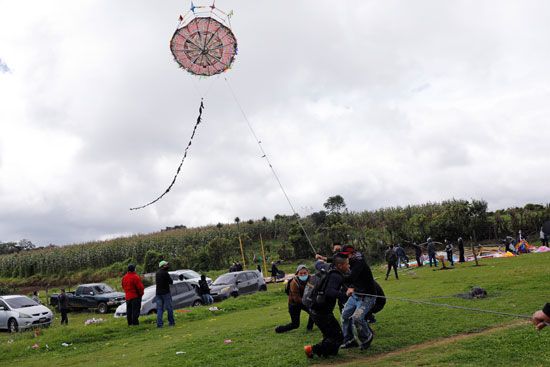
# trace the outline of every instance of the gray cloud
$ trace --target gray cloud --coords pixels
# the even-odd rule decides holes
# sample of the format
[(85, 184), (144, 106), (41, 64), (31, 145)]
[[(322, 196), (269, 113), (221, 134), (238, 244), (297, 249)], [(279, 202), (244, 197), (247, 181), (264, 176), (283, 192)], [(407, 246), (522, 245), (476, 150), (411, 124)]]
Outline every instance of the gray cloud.
[[(547, 132), (550, 37), (547, 20), (550, 4), (540, 1), (519, 3), (490, 1), (485, 3), (424, 1), (351, 1), (340, 7), (329, 1), (217, 2), (217, 6), (234, 9), (233, 30), (239, 40), (239, 54), (232, 70), (218, 77), (201, 80), (176, 67), (167, 45), (179, 13), (185, 11), (180, 1), (164, 1), (153, 6), (144, 0), (130, 2), (58, 3), (57, 8), (37, 2), (30, 17), (24, 6), (12, 6), (0, 15), (0, 35), (3, 57), (17, 67), (17, 73), (0, 74), (0, 98), (5, 104), (0, 111), (0, 207), (5, 208), (0, 215), (0, 240), (30, 239), (41, 244), (86, 241), (121, 234), (150, 232), (173, 224), (198, 225), (291, 212), (228, 89), (227, 78), (296, 207), (319, 209), (328, 196), (341, 193), (352, 210), (359, 210), (452, 198), (486, 198), (493, 208), (548, 200), (544, 183), (550, 179), (548, 155), (543, 153), (550, 136)], [(153, 207), (131, 213), (128, 208), (152, 200), (167, 187), (180, 160), (197, 115), (200, 96), (206, 93), (204, 119), (173, 191)]]

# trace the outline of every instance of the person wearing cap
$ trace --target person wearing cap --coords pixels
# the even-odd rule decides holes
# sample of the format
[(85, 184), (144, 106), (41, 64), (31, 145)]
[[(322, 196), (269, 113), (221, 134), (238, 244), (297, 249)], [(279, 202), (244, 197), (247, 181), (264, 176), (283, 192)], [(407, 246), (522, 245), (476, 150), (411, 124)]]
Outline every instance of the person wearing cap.
[(173, 281), (168, 272), (169, 267), (169, 263), (163, 260), (159, 264), (159, 269), (156, 274), (156, 297), (155, 301), (157, 308), (157, 328), (163, 328), (163, 314), (166, 309), (167, 312), (169, 325), (174, 326), (175, 324), (170, 287), (173, 283)]
[[(288, 308), (291, 319), (291, 323), (279, 326), (275, 328), (276, 333), (283, 333), (300, 327), (300, 318), (302, 310), (309, 314), (309, 310), (302, 304), (302, 299), (307, 282), (309, 279), (309, 269), (304, 265), (299, 265), (296, 270), (295, 276), (289, 281), (288, 288)], [(308, 323), (306, 328), (308, 331), (312, 330), (314, 324), (313, 319), (309, 315)]]
[[(355, 250), (350, 244), (343, 247), (342, 254), (347, 255), (349, 260), (350, 275), (345, 279), (348, 286), (346, 294), (349, 297), (345, 305), (341, 315), (342, 321), (342, 329), (344, 340), (341, 348), (346, 349), (360, 346), (361, 351), (369, 348), (374, 336), (365, 317), (375, 305), (377, 292), (376, 285), (372, 272), (365, 260), (362, 253)], [(357, 332), (358, 344), (353, 333), (354, 325)]]
[(144, 291), (144, 286), (139, 275), (135, 271), (135, 265), (129, 263), (127, 273), (123, 277), (121, 283), (122, 283), (122, 287), (125, 293), (126, 305), (126, 311), (127, 321), (129, 326), (135, 325), (139, 325), (139, 318), (141, 307), (141, 302)]

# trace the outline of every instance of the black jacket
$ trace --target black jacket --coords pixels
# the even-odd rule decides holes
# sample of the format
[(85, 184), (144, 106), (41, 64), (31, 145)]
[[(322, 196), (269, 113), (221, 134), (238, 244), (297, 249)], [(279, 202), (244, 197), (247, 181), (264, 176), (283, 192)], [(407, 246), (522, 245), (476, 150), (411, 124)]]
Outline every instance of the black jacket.
[(156, 295), (161, 295), (170, 294), (170, 285), (173, 284), (173, 281), (169, 274), (167, 270), (161, 268), (157, 271), (156, 276)]
[(68, 310), (68, 298), (66, 294), (61, 293), (58, 297), (58, 308), (60, 311), (63, 310)]
[(201, 295), (210, 294), (210, 289), (206, 280), (202, 280), (202, 279), (198, 281), (199, 289), (199, 294)]
[(353, 256), (349, 260), (351, 273), (347, 280), (349, 288), (354, 288), (354, 291), (358, 293), (372, 294), (376, 294), (376, 287), (374, 278), (372, 272), (370, 268), (367, 264), (362, 254), (356, 251)]

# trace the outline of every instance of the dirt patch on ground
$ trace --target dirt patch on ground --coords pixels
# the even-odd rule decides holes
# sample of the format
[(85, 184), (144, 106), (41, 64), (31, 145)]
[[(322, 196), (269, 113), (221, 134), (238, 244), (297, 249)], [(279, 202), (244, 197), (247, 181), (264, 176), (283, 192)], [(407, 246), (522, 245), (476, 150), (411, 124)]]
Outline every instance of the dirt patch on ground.
[(363, 357), (359, 356), (350, 356), (351, 358), (345, 361), (337, 362), (316, 364), (316, 366), (346, 366), (360, 362), (364, 362), (366, 364), (369, 362), (380, 361), (394, 356), (401, 355), (411, 352), (416, 352), (434, 347), (444, 346), (461, 340), (483, 335), (485, 335), (508, 329), (527, 323), (529, 321), (523, 320), (519, 320), (514, 322), (491, 327), (475, 332), (464, 333), (445, 338), (440, 338), (427, 341), (423, 343), (412, 345), (389, 352), (372, 355)]

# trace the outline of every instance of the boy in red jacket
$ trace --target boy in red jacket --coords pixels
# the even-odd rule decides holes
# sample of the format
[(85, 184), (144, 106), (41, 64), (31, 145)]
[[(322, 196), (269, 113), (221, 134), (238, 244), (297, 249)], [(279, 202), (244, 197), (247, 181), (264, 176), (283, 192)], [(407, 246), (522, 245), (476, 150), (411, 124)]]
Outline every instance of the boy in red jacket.
[(140, 277), (135, 271), (135, 265), (131, 264), (128, 267), (128, 271), (122, 279), (122, 287), (125, 292), (126, 306), (127, 310), (126, 312), (128, 325), (139, 325), (139, 318), (141, 307), (141, 300), (144, 293), (144, 287)]

